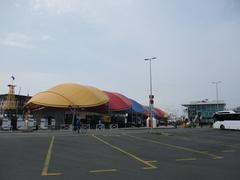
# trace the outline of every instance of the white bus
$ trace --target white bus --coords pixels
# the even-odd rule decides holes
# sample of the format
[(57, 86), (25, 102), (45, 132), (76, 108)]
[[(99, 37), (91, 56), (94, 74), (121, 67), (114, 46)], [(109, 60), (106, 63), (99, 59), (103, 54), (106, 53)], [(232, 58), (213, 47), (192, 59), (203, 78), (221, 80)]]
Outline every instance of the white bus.
[(230, 113), (224, 112), (225, 113), (219, 112), (217, 112), (213, 117), (214, 122), (213, 127), (214, 128), (219, 129), (223, 129), (221, 130), (227, 129), (240, 130), (240, 113), (228, 112)]

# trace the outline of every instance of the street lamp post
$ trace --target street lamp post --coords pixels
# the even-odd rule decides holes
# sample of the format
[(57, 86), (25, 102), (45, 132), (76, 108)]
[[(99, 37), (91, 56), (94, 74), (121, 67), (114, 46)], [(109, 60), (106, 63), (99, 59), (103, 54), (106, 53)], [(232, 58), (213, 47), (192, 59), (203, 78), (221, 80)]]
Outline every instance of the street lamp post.
[(150, 88), (149, 103), (149, 116), (151, 124), (151, 129), (153, 126), (153, 110), (154, 106), (153, 108), (154, 100), (153, 102), (154, 97), (152, 93), (152, 72), (151, 61), (158, 58), (154, 57), (151, 57), (153, 58), (147, 58), (143, 60), (148, 61), (149, 61), (150, 73)]
[(218, 88), (218, 84), (222, 82), (220, 81), (216, 81), (211, 83), (216, 85), (216, 93), (217, 107), (217, 111), (219, 111), (219, 101)]

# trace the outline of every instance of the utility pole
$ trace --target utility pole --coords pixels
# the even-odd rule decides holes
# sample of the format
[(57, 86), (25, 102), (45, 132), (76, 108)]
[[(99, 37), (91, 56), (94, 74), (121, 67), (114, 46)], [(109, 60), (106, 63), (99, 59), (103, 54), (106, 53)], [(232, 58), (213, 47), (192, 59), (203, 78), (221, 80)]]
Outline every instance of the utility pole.
[(153, 57), (144, 59), (145, 61), (149, 61), (150, 73), (150, 88), (149, 103), (149, 119), (151, 124), (151, 128), (153, 128), (153, 116), (154, 100), (154, 96), (152, 92), (152, 66), (151, 64), (152, 60), (157, 59), (156, 57)]
[(212, 82), (212, 84), (215, 84), (216, 88), (216, 93), (217, 107), (217, 111), (219, 111), (219, 99), (218, 88), (218, 84), (222, 82), (220, 81), (214, 81), (216, 82)]

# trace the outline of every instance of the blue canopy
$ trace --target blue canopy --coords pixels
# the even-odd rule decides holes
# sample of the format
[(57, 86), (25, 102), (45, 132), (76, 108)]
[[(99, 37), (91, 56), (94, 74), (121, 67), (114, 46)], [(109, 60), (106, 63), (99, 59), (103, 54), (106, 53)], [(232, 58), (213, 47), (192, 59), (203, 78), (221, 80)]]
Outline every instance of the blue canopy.
[(131, 111), (135, 112), (136, 113), (144, 113), (145, 110), (144, 110), (143, 106), (136, 101), (131, 99), (130, 99), (132, 102), (132, 106)]

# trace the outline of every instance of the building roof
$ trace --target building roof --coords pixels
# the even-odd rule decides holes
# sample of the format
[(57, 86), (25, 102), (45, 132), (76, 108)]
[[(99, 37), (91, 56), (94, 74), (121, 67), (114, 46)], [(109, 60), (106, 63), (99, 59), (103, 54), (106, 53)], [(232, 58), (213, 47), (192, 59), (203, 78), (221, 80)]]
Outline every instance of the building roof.
[[(24, 95), (14, 94), (16, 98), (31, 98), (31, 96)], [(4, 98), (8, 96), (8, 94), (0, 94), (0, 98)]]
[(207, 100), (203, 100), (201, 101), (193, 101), (187, 104), (183, 104), (181, 105), (187, 107), (185, 106), (199, 105), (215, 105), (219, 104), (220, 106), (220, 104), (225, 105), (227, 104), (222, 100), (219, 100), (218, 102), (215, 100), (211, 101)]
[[(102, 112), (105, 112), (109, 110), (114, 111), (121, 111), (141, 113), (145, 114), (146, 109), (140, 104), (136, 101), (128, 98), (120, 93), (112, 92), (102, 91), (94, 87), (88, 86), (72, 83), (63, 83), (65, 84), (60, 84), (49, 89), (47, 91), (41, 92), (33, 96), (27, 103), (26, 107), (30, 109), (37, 108), (42, 106), (45, 107), (68, 108), (72, 107), (81, 108), (85, 108)], [(167, 113), (161, 110), (157, 110), (155, 113), (159, 116), (167, 116)]]
[[(169, 116), (168, 113), (165, 112), (159, 108), (156, 108), (156, 106), (153, 110), (153, 114), (155, 118), (160, 119), (161, 118), (165, 118)], [(145, 110), (144, 114), (147, 116), (149, 116), (150, 111), (149, 106), (143, 106)]]
[(28, 101), (27, 106), (30, 107), (35, 105), (53, 107), (60, 107), (65, 108), (73, 106), (82, 107), (82, 108), (98, 106), (102, 105), (108, 102), (109, 99), (107, 95), (100, 90), (94, 87), (86, 86), (81, 85), (72, 83), (64, 83), (66, 84), (61, 84), (51, 88), (46, 91), (42, 92), (39, 93), (34, 96)]
[(154, 111), (158, 113), (157, 114), (158, 118), (167, 117), (169, 116), (168, 113), (164, 112), (162, 109), (158, 108), (157, 109), (155, 106)]
[(132, 102), (132, 106), (131, 110), (136, 113), (144, 113), (145, 110), (144, 109), (142, 105), (136, 101), (132, 99), (130, 99)]
[(109, 110), (114, 111), (121, 111), (130, 109), (132, 106), (132, 101), (125, 96), (119, 93), (114, 92), (110, 92), (104, 91), (104, 93), (106, 93), (109, 98), (109, 102), (108, 107), (109, 105)]

